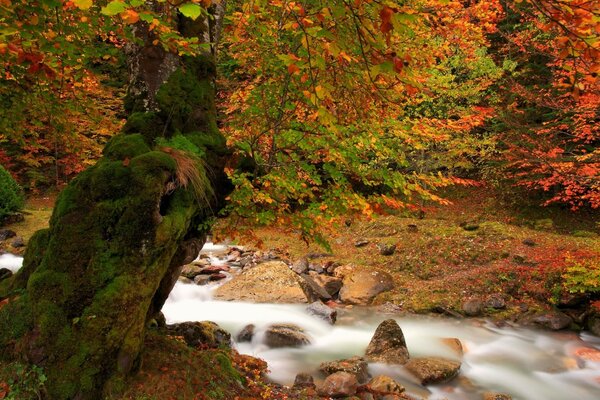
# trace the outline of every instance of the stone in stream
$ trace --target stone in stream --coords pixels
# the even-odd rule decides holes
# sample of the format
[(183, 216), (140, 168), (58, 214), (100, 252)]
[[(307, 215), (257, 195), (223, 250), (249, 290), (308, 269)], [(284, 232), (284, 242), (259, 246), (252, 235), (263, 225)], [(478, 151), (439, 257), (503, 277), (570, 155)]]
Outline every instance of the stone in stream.
[(204, 321), (202, 322), (185, 322), (171, 325), (167, 325), (167, 332), (173, 336), (181, 336), (189, 346), (196, 348), (201, 347), (215, 348), (223, 346), (231, 347), (231, 335), (214, 322), (208, 321)]
[(208, 266), (201, 268), (200, 274), (209, 275), (218, 274), (225, 271), (226, 272), (230, 270), (230, 268), (226, 266), (216, 266), (210, 265), (212, 266)]
[(259, 264), (255, 268), (246, 269), (239, 275), (217, 288), (214, 294), (215, 299), (221, 300), (238, 301), (246, 301), (258, 303), (305, 303), (307, 298), (301, 286), (301, 277), (294, 273), (283, 261), (272, 261)]
[(338, 372), (346, 372), (354, 375), (359, 383), (365, 383), (369, 378), (368, 365), (365, 359), (357, 356), (347, 359), (325, 362), (323, 362), (319, 367), (319, 371), (328, 376)]
[(345, 372), (337, 372), (327, 377), (317, 390), (319, 395), (321, 396), (333, 398), (343, 398), (352, 396), (356, 394), (358, 386), (358, 382), (355, 375)]
[(303, 329), (296, 325), (292, 324), (276, 324), (268, 327), (265, 333), (264, 341), (266, 345), (272, 348), (291, 347), (299, 347), (310, 344), (310, 340)]
[(402, 330), (394, 319), (389, 319), (382, 322), (377, 328), (366, 350), (366, 360), (374, 362), (381, 362), (391, 364), (405, 364), (409, 359), (409, 354)]
[(189, 279), (192, 280), (198, 275), (200, 275), (202, 270), (202, 267), (197, 265), (193, 263), (194, 264), (188, 264), (183, 267), (181, 271), (180, 275)]
[(366, 305), (370, 304), (377, 295), (383, 292), (388, 291), (394, 288), (393, 279), (391, 275), (385, 272), (364, 268), (356, 268), (345, 274), (343, 278), (343, 286), (338, 294), (341, 301), (347, 304)]
[(335, 297), (339, 292), (342, 287), (343, 283), (342, 284), (342, 279), (335, 277), (329, 276), (327, 275), (317, 274), (313, 272), (310, 276), (317, 284), (326, 290), (331, 297)]
[(403, 393), (406, 389), (389, 376), (380, 375), (382, 376), (377, 376), (370, 380), (367, 385), (371, 392), (375, 392), (379, 396), (387, 395), (390, 394), (395, 395)]
[(458, 375), (461, 366), (460, 362), (450, 360), (438, 357), (424, 357), (422, 358), (415, 358), (411, 359), (404, 365), (406, 369), (414, 375), (419, 381), (423, 385), (442, 383), (450, 381)]
[(586, 326), (594, 335), (599, 336), (600, 336), (600, 314), (594, 314), (596, 315), (589, 316), (586, 321)]
[(301, 373), (297, 374), (294, 381), (293, 388), (300, 389), (310, 388), (315, 389), (316, 387), (313, 376), (307, 373)]
[(546, 311), (525, 319), (525, 324), (537, 326), (552, 330), (560, 330), (565, 329), (569, 327), (573, 321), (568, 315), (559, 311)]
[(211, 276), (209, 275), (198, 275), (194, 277), (193, 282), (198, 285), (204, 285), (208, 284), (211, 280)]
[(337, 311), (323, 303), (322, 301), (317, 301), (312, 303), (306, 308), (307, 312), (318, 317), (323, 319), (333, 325), (336, 321), (337, 317)]
[(311, 277), (308, 275), (304, 274), (299, 276), (301, 277), (300, 285), (306, 296), (306, 297), (311, 304), (318, 301), (328, 301), (332, 299), (331, 295)]
[(456, 355), (456, 356), (461, 357), (464, 355), (464, 347), (461, 341), (457, 338), (442, 338), (441, 341), (444, 344), (453, 351)]
[(225, 279), (227, 277), (225, 274), (221, 273), (218, 273), (209, 275), (208, 274), (210, 282), (211, 281), (217, 281)]
[(236, 337), (236, 341), (239, 342), (251, 342), (255, 332), (255, 325), (253, 324), (248, 324), (240, 331)]

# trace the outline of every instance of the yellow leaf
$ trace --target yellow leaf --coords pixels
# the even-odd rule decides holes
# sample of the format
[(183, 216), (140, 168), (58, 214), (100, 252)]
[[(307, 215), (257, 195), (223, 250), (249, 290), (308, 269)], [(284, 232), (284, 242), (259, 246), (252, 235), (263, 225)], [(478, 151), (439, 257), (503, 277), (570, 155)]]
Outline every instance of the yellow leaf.
[(77, 7), (82, 10), (86, 10), (90, 8), (93, 4), (93, 1), (91, 0), (73, 0), (73, 2), (75, 5)]

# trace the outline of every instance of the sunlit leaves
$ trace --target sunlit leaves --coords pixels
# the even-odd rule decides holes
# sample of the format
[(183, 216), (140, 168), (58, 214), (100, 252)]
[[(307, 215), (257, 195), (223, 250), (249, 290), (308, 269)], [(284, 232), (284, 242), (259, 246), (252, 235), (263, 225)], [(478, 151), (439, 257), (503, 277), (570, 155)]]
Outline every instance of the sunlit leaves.
[(127, 4), (123, 1), (118, 0), (114, 0), (110, 2), (106, 5), (106, 6), (102, 8), (102, 14), (109, 16), (112, 16), (120, 14), (124, 12), (127, 8)]
[(86, 10), (90, 8), (93, 4), (93, 0), (73, 0), (73, 3), (79, 8), (83, 10)]
[(196, 20), (201, 14), (202, 13), (202, 9), (198, 4), (190, 3), (186, 3), (180, 6), (179, 5), (179, 10), (184, 16), (193, 19), (191, 20)]

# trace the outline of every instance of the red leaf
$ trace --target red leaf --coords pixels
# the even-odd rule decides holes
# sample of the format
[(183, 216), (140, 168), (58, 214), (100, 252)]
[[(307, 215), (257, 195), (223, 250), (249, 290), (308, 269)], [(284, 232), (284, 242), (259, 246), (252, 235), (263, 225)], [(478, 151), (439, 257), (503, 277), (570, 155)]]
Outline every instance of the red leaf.
[(382, 33), (387, 34), (392, 30), (393, 26), (391, 20), (392, 17), (394, 13), (393, 9), (387, 6), (384, 6), (380, 12), (381, 23), (380, 30)]

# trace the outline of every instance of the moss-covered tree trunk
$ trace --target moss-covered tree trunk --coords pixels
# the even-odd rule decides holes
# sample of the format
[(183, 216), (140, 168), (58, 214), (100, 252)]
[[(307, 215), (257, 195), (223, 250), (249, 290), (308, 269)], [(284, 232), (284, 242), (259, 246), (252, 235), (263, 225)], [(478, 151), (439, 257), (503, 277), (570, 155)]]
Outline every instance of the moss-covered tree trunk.
[[(192, 58), (179, 58), (152, 44), (153, 38), (144, 25), (139, 24), (136, 34), (145, 44), (129, 49), (132, 76), (127, 105), (130, 115), (124, 130), (108, 143), (100, 160), (73, 180), (59, 196), (48, 229), (36, 233), (30, 241), (22, 270), (11, 281), (4, 281), (0, 289), (0, 298), (9, 297), (9, 303), (0, 309), (0, 358), (19, 358), (42, 367), (47, 375), (48, 397), (53, 400), (78, 399), (99, 399), (120, 387), (124, 378), (138, 367), (147, 322), (159, 311), (176, 281), (182, 266), (194, 258), (204, 243), (211, 217), (218, 209), (227, 184), (223, 174), (223, 161), (226, 156), (225, 140), (217, 131), (214, 81), (215, 67), (211, 52)], [(180, 21), (183, 33), (207, 36), (207, 22)]]

